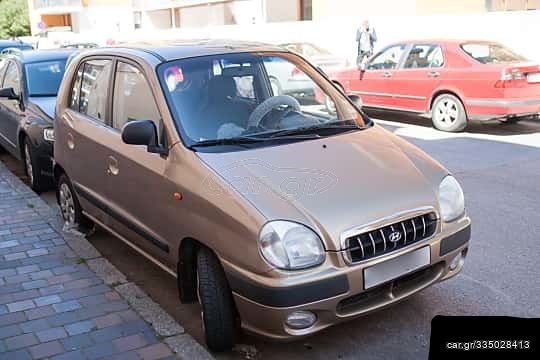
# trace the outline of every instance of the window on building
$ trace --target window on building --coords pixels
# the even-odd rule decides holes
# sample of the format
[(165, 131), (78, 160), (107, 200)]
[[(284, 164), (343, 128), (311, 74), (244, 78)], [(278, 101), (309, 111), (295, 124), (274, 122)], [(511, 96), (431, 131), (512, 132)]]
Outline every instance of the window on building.
[(428, 68), (441, 67), (444, 61), (441, 49), (438, 45), (420, 44), (414, 46), (410, 51), (405, 61), (404, 68)]
[(142, 14), (140, 11), (136, 11), (133, 13), (134, 27), (136, 29), (140, 29), (142, 26)]
[(540, 0), (485, 0), (485, 6), (487, 11), (510, 11), (514, 10), (518, 11), (527, 10), (533, 10), (540, 9)]
[(109, 81), (110, 77), (112, 61), (110, 60), (90, 60), (85, 63), (82, 77), (80, 97), (79, 108), (80, 112), (103, 122), (105, 122), (106, 117)]
[(113, 128), (120, 130), (128, 122), (136, 120), (150, 120), (154, 122), (157, 129), (161, 129), (161, 118), (149, 84), (144, 76), (139, 69), (127, 63), (119, 62), (117, 68), (115, 76), (113, 103)]
[(312, 12), (312, 0), (300, 0), (301, 18), (301, 20), (311, 20), (313, 19)]

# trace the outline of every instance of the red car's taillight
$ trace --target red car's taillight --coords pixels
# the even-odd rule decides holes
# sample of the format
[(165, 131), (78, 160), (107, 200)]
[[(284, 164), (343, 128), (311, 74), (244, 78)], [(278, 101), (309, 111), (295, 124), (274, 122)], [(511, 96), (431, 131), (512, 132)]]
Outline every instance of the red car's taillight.
[(526, 79), (526, 75), (519, 69), (515, 68), (508, 68), (502, 70), (500, 79), (495, 83), (495, 88), (504, 88), (511, 87), (517, 84)]
[(520, 80), (525, 79), (525, 75), (518, 69), (506, 69), (502, 71), (501, 78), (500, 80), (506, 81), (509, 80)]

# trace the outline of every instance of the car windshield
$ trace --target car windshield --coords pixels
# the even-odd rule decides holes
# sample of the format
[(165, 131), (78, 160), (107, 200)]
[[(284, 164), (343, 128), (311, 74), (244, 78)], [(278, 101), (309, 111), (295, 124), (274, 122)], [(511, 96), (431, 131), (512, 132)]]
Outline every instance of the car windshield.
[(461, 45), (461, 48), (470, 56), (476, 60), (484, 64), (506, 63), (526, 61), (527, 59), (524, 57), (515, 53), (511, 50), (502, 45), (494, 43), (467, 43)]
[(27, 88), (28, 87), (28, 96), (56, 96), (62, 79), (64, 74), (66, 63), (66, 59), (58, 60), (40, 62), (25, 64)]
[(159, 66), (158, 75), (176, 123), (186, 145), (228, 145), (239, 139), (244, 143), (259, 143), (265, 140), (274, 141), (287, 139), (298, 141), (351, 130), (364, 128), (369, 120), (338, 90), (322, 75), (298, 56), (288, 53), (240, 53), (198, 57), (168, 62)]

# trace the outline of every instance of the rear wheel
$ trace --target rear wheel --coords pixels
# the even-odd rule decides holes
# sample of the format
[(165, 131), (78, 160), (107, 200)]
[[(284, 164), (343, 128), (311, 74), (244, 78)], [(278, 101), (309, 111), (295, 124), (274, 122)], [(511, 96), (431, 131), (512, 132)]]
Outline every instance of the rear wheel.
[(25, 164), (25, 170), (31, 187), (35, 192), (39, 193), (47, 189), (47, 180), (41, 173), (41, 168), (38, 161), (30, 141), (26, 136), (23, 143), (24, 149), (23, 159)]
[(207, 345), (212, 351), (221, 351), (230, 350), (233, 346), (236, 333), (236, 313), (231, 291), (223, 269), (219, 260), (213, 252), (208, 249), (203, 247), (197, 252), (197, 292), (201, 308), (201, 314)]
[(434, 127), (440, 130), (450, 132), (458, 132), (464, 130), (467, 124), (467, 116), (463, 105), (459, 99), (455, 96), (450, 94), (442, 94), (437, 97), (434, 102), (432, 108), (432, 120)]

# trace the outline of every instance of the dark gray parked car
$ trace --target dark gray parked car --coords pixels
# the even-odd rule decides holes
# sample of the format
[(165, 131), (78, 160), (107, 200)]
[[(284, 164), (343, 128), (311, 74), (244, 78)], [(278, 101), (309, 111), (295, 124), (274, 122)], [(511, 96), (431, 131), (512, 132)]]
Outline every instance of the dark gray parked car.
[(16, 54), (7, 54), (0, 56), (0, 147), (10, 152), (17, 158), (25, 162), (26, 171), (33, 190), (40, 192), (53, 185), (52, 170), (52, 162), (54, 135), (53, 124), (54, 111), (57, 92), (65, 70), (66, 60), (74, 50), (38, 51), (27, 51)]

